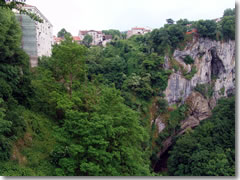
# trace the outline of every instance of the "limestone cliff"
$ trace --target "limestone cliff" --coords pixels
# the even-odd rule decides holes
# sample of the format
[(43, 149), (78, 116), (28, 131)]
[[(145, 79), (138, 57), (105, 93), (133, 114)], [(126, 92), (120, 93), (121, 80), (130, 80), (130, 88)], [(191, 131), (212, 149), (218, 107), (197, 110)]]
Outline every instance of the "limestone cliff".
[[(162, 142), (163, 145), (158, 154), (158, 158), (171, 146), (173, 137), (183, 134), (188, 128), (192, 128), (198, 126), (201, 121), (207, 118), (211, 115), (211, 110), (215, 107), (217, 99), (224, 96), (228, 96), (235, 93), (235, 41), (223, 42), (200, 38), (201, 39), (194, 38), (192, 42), (187, 44), (184, 50), (176, 50), (171, 58), (165, 56), (165, 68), (173, 70), (173, 72), (168, 81), (168, 85), (165, 91), (165, 97), (169, 104), (184, 103), (188, 104), (189, 109), (187, 118), (181, 121), (180, 129)], [(195, 91), (195, 87), (199, 84), (204, 84), (204, 86), (211, 84), (211, 96), (206, 97), (202, 94)], [(160, 115), (155, 121), (157, 128), (159, 134), (165, 129), (164, 119)], [(196, 72), (192, 78), (190, 79), (185, 78), (183, 71), (187, 73), (191, 72), (193, 67), (196, 67)], [(183, 61), (186, 56), (190, 56), (194, 60), (194, 64), (187, 64)], [(173, 59), (182, 68), (177, 70), (173, 68), (171, 62)]]
[[(214, 41), (207, 39), (199, 38), (201, 39), (194, 39), (193, 42), (189, 43), (188, 44), (183, 51), (175, 50), (173, 57), (187, 72), (190, 72), (193, 66), (195, 66), (197, 70), (196, 74), (192, 78), (191, 80), (188, 80), (183, 76), (181, 71), (174, 72), (170, 77), (168, 81), (168, 85), (165, 92), (166, 98), (170, 105), (180, 101), (185, 101), (188, 96), (190, 95), (194, 88), (198, 84), (207, 84), (211, 83), (214, 78), (215, 80), (213, 98), (216, 100), (223, 96), (226, 96), (235, 92), (235, 41), (222, 42), (218, 41)], [(194, 65), (188, 65), (184, 63), (184, 59), (187, 55), (191, 56), (194, 60)], [(171, 68), (169, 58), (165, 56), (165, 68)]]

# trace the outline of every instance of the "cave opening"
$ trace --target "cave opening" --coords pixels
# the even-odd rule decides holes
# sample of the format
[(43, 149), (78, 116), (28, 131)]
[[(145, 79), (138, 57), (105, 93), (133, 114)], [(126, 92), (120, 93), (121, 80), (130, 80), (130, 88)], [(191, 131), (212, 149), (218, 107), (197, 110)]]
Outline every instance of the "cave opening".
[(169, 151), (171, 148), (170, 148), (164, 152), (158, 160), (154, 168), (154, 171), (155, 173), (166, 172), (168, 171), (167, 163), (169, 156), (170, 156)]
[(222, 61), (217, 54), (217, 52), (216, 48), (214, 48), (210, 49), (210, 51), (212, 56), (211, 65), (211, 77), (213, 77), (217, 78), (223, 73), (225, 73), (225, 68)]

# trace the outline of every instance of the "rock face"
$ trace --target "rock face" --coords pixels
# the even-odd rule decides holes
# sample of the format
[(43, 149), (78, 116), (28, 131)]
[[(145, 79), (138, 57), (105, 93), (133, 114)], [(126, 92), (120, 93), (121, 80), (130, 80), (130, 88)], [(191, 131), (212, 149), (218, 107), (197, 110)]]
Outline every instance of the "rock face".
[[(175, 50), (173, 57), (178, 63), (182, 65), (187, 72), (191, 71), (192, 66), (185, 64), (183, 60), (187, 55), (191, 56), (194, 60), (194, 65), (197, 70), (197, 72), (190, 81), (184, 78), (180, 71), (173, 73), (170, 77), (168, 81), (168, 85), (165, 91), (166, 99), (170, 105), (180, 101), (185, 101), (188, 96), (190, 95), (194, 88), (198, 84), (202, 84), (211, 83), (212, 79), (215, 79), (214, 92), (213, 96), (216, 100), (223, 96), (227, 96), (235, 92), (235, 41), (222, 42), (218, 41), (214, 41), (207, 39), (200, 38), (200, 39), (188, 44), (183, 51)], [(165, 57), (165, 67), (170, 68), (167, 57)]]
[(207, 118), (211, 115), (211, 107), (210, 107), (208, 102), (200, 93), (196, 92), (192, 92), (190, 96), (186, 99), (186, 104), (188, 104), (189, 110), (189, 117), (185, 120), (181, 122), (181, 130), (180, 134), (186, 131), (187, 128), (192, 128), (198, 125), (199, 125), (200, 121), (201, 121)]
[(155, 123), (157, 127), (158, 133), (162, 132), (163, 128), (164, 130), (166, 126), (165, 125), (162, 119), (161, 120), (161, 116), (158, 116), (156, 120), (155, 119)]
[(187, 103), (189, 108), (188, 110), (190, 115), (193, 116), (200, 121), (207, 118), (211, 115), (211, 109), (210, 109), (208, 101), (198, 92), (192, 92), (190, 96), (186, 99), (186, 105)]
[[(206, 119), (211, 115), (211, 111), (216, 105), (217, 99), (224, 96), (228, 96), (231, 94), (235, 94), (235, 41), (224, 42), (224, 43), (202, 38), (198, 40), (196, 39), (191, 43), (189, 43), (183, 51), (175, 50), (173, 57), (185, 70), (187, 72), (191, 72), (192, 67), (195, 66), (197, 70), (196, 74), (192, 78), (191, 80), (188, 80), (183, 76), (181, 71), (174, 72), (170, 77), (168, 81), (168, 85), (165, 91), (166, 99), (170, 105), (182, 102), (188, 104), (189, 115), (185, 120), (181, 121), (181, 128), (162, 142), (163, 147), (159, 150), (158, 157), (160, 157), (171, 146), (173, 137), (184, 133), (188, 128), (192, 128), (198, 126), (202, 120)], [(211, 84), (214, 83), (212, 97), (205, 98), (203, 95), (193, 90), (199, 84)], [(162, 132), (165, 126), (160, 116), (155, 121), (155, 123), (158, 127), (158, 133)], [(194, 65), (185, 64), (184, 59), (187, 56), (191, 56), (194, 60)], [(165, 57), (164, 67), (170, 69), (169, 57)]]

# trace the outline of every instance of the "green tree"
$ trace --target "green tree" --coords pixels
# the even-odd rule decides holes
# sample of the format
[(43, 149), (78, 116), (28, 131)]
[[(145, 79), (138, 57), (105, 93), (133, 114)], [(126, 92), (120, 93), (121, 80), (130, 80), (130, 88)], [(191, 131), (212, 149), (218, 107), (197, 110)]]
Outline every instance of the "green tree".
[(231, 9), (232, 8), (229, 8), (225, 10), (224, 11), (223, 17), (228, 16), (235, 16), (235, 8)]
[(188, 55), (184, 58), (184, 62), (187, 64), (194, 64), (194, 59), (192, 59), (192, 57)]
[(10, 155), (9, 150), (10, 152), (10, 148), (9, 139), (8, 140), (7, 136), (11, 131), (12, 122), (5, 119), (6, 113), (5, 115), (6, 110), (3, 106), (4, 101), (0, 98), (0, 151), (0, 162), (8, 159)]
[(184, 35), (186, 31), (183, 27), (183, 26), (175, 24), (176, 25), (173, 25), (169, 26), (167, 30), (169, 35), (170, 46), (174, 49), (177, 47), (178, 43), (182, 42), (184, 39)]
[(166, 50), (170, 44), (169, 36), (168, 32), (166, 28), (161, 28), (159, 29), (155, 29), (151, 32), (150, 37), (150, 42), (152, 42), (152, 46), (157, 53), (163, 55), (165, 54)]
[[(78, 96), (74, 96), (72, 100), (74, 101), (74, 98), (81, 98), (83, 102), (88, 102), (88, 104), (83, 104), (87, 110), (83, 111), (79, 109), (66, 110), (66, 117), (63, 129), (66, 135), (64, 138), (60, 136), (60, 145), (53, 151), (52, 156), (53, 161), (58, 168), (56, 171), (57, 175), (83, 175), (96, 176), (103, 175), (107, 176), (114, 175), (148, 175), (149, 173), (148, 166), (144, 164), (147, 162), (144, 158), (144, 152), (142, 149), (141, 144), (147, 136), (143, 128), (139, 125), (137, 113), (133, 111), (123, 104), (123, 100), (120, 96), (118, 91), (113, 88), (109, 88), (103, 87), (96, 96), (96, 89), (88, 83), (87, 92), (91, 93), (89, 97), (80, 95), (82, 94), (80, 92)], [(95, 100), (94, 104), (89, 103), (90, 98)]]
[(82, 43), (87, 47), (90, 47), (93, 40), (92, 36), (88, 34), (86, 36), (85, 34), (83, 41), (82, 39)]
[(0, 11), (0, 52), (0, 84), (1, 82), (0, 91), (0, 145), (1, 149), (0, 158), (0, 163), (9, 159), (11, 152), (12, 140), (20, 135), (24, 132), (25, 124), (24, 120), (21, 116), (20, 105), (24, 105), (29, 107), (29, 98), (31, 98), (32, 94), (30, 75), (29, 69), (29, 58), (24, 51), (20, 48), (21, 42), (21, 32), (20, 27), (13, 12), (8, 8), (2, 8), (1, 6)]
[(21, 38), (21, 30), (19, 25), (15, 17), (14, 13), (7, 9), (2, 9), (1, 7), (0, 12), (1, 17), (0, 22), (2, 25), (0, 28), (0, 55), (1, 53), (0, 60), (0, 80), (5, 88), (1, 88), (0, 96), (6, 101), (12, 97), (20, 103), (23, 104), (27, 103), (27, 96), (31, 96), (30, 81), (29, 62), (29, 58), (25, 52), (20, 48)]
[(83, 45), (79, 45), (75, 42), (73, 42), (71, 38), (65, 36), (66, 40), (64, 41), (59, 45), (54, 47), (52, 51), (52, 57), (54, 61), (54, 68), (55, 72), (58, 76), (58, 79), (63, 81), (63, 83), (66, 87), (71, 98), (72, 93), (73, 83), (76, 78), (81, 80), (83, 82), (85, 78), (85, 63), (86, 49)]
[(150, 45), (155, 49), (153, 50), (159, 54), (164, 56), (166, 54), (171, 55), (178, 45), (179, 43), (183, 42), (185, 33), (187, 29), (186, 27), (180, 24), (174, 24), (168, 25), (170, 24), (165, 24), (165, 26), (159, 29), (154, 29), (150, 34), (149, 40), (147, 41), (150, 41)]
[(172, 20), (171, 18), (166, 20), (168, 24), (174, 24), (174, 20)]
[(190, 131), (185, 134), (177, 139), (176, 143), (173, 148), (170, 152), (170, 156), (168, 160), (168, 167), (170, 175), (181, 176), (185, 175), (186, 176), (234, 176), (235, 172), (235, 101), (234, 96), (230, 98), (224, 98), (218, 101), (217, 105), (213, 111), (213, 115), (208, 119), (203, 121), (199, 126), (194, 129), (194, 131)]
[(3, 8), (12, 10), (13, 9), (17, 10), (19, 13), (28, 15), (28, 16), (34, 20), (39, 22), (42, 23), (43, 21), (37, 14), (33, 13), (29, 12), (31, 11), (26, 10), (23, 8), (21, 7), (25, 5), (25, 2), (20, 1), (16, 0), (14, 0), (10, 2), (8, 2), (4, 0), (0, 0), (0, 7)]
[(181, 19), (176, 22), (179, 26), (180, 25), (185, 26), (192, 23), (192, 21), (190, 21), (187, 19)]
[(229, 161), (225, 153), (217, 153), (216, 155), (215, 153), (211, 160), (208, 161), (205, 167), (205, 171), (207, 175), (214, 176), (233, 176), (235, 174), (234, 169), (229, 162)]
[(65, 28), (63, 28), (58, 32), (57, 36), (63, 38), (67, 35), (68, 36), (72, 36), (71, 33), (67, 32)]
[(235, 40), (235, 16), (224, 16), (221, 22), (223, 37), (224, 35), (224, 39), (229, 40), (227, 39)]
[(127, 32), (125, 31), (120, 33), (122, 34), (121, 35), (122, 39), (126, 39), (127, 37)]
[(216, 35), (217, 25), (215, 21), (211, 20), (198, 20), (200, 21), (196, 22), (196, 25), (195, 25), (197, 29), (199, 35), (204, 38), (216, 39)]

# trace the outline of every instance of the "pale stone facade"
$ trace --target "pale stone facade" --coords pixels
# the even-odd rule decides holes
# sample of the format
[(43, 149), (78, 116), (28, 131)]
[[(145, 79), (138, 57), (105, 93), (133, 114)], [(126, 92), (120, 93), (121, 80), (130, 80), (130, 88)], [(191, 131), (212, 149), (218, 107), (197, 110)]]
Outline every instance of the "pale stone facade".
[(52, 47), (53, 43), (53, 26), (47, 18), (34, 6), (28, 5), (26, 5), (22, 7), (22, 8), (30, 12), (35, 14), (40, 17), (43, 21), (42, 23), (38, 22), (35, 21), (31, 19), (26, 15), (16, 13), (17, 18), (19, 19), (23, 34), (22, 43), (22, 47), (30, 57), (31, 66), (33, 67), (37, 66), (38, 62), (38, 57), (45, 56), (51, 56)]
[(87, 34), (91, 36), (92, 36), (93, 40), (91, 44), (92, 45), (103, 45), (105, 47), (107, 43), (111, 42), (112, 38), (112, 35), (106, 35), (103, 33), (101, 32), (103, 31), (89, 30), (80, 30), (78, 36), (80, 39), (81, 42)]
[(60, 37), (53, 36), (53, 38), (54, 44), (58, 44), (59, 45), (64, 39)]
[(89, 30), (88, 32), (88, 30), (82, 31), (80, 29), (79, 33), (79, 36), (82, 41), (87, 34), (92, 36), (93, 40), (91, 44), (92, 45), (100, 45), (102, 43), (103, 39), (103, 35), (102, 31)]
[(47, 18), (34, 6), (33, 6), (28, 5), (24, 6), (24, 9), (28, 10), (33, 13), (34, 13), (40, 17), (43, 21), (43, 23), (35, 22), (36, 26), (37, 43), (38, 47), (38, 56), (51, 56), (51, 51), (53, 43), (53, 26)]
[(141, 28), (135, 27), (133, 28), (127, 32), (127, 38), (129, 38), (134, 35), (143, 35), (149, 32), (151, 32), (151, 29), (147, 28)]
[(112, 35), (105, 35), (104, 34), (102, 43), (103, 47), (106, 47), (107, 43), (110, 43), (112, 39)]

